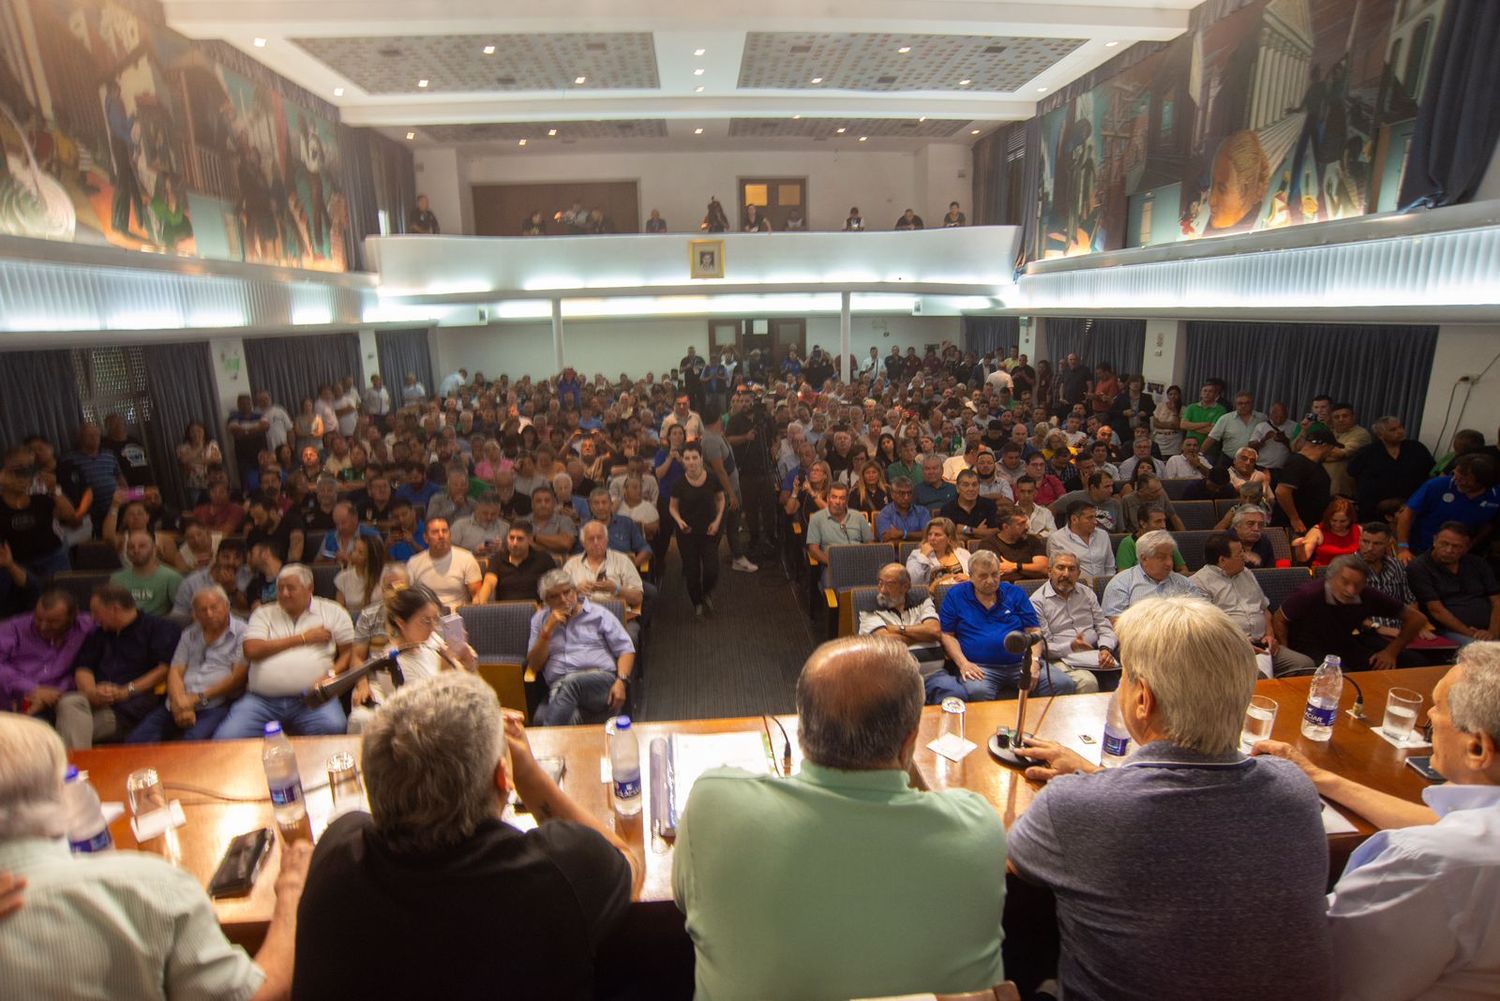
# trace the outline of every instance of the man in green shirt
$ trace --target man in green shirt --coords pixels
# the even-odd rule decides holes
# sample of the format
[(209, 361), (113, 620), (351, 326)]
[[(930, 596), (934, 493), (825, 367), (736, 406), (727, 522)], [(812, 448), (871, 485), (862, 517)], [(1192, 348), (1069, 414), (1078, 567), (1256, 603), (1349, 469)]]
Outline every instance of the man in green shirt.
[(1200, 401), (1185, 408), (1181, 417), (1180, 428), (1189, 436), (1195, 438), (1201, 446), (1218, 420), (1228, 410), (1218, 398), (1219, 388), (1212, 383), (1205, 383), (1200, 390)]
[(149, 532), (137, 530), (128, 534), (125, 547), (126, 560), (129, 566), (113, 574), (110, 582), (122, 585), (130, 591), (138, 609), (150, 615), (165, 616), (172, 612), (177, 589), (183, 578), (176, 570), (161, 564), (158, 559), (155, 540)]
[(833, 640), (813, 651), (796, 686), (803, 763), (799, 774), (786, 779), (728, 768), (709, 770), (695, 782), (677, 833), (672, 889), (695, 947), (697, 1001), (799, 997), (849, 998), (925, 992), (956, 993), (984, 990), (1004, 980), (1000, 948), (1006, 861), (1005, 833), (993, 808), (979, 795), (965, 790), (930, 791), (913, 764), (923, 699), (923, 682), (916, 663), (899, 638), (875, 635)]
[(917, 455), (917, 443), (915, 439), (903, 436), (897, 446), (897, 461), (891, 463), (886, 470), (886, 480), (889, 484), (899, 477), (905, 477), (914, 485), (922, 481), (922, 467)]

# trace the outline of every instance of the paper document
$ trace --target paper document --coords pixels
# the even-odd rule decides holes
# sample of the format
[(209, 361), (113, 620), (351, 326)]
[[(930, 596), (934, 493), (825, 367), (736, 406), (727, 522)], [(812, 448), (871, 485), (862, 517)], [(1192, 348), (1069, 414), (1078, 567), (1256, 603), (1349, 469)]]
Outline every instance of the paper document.
[(1325, 831), (1328, 835), (1341, 834), (1350, 834), (1357, 833), (1357, 827), (1326, 801), (1322, 801), (1322, 820)]
[(673, 734), (670, 738), (671, 797), (670, 824), (675, 829), (693, 784), (705, 771), (721, 766), (736, 767), (757, 774), (770, 774), (773, 770), (765, 733), (758, 731), (736, 733), (700, 734)]

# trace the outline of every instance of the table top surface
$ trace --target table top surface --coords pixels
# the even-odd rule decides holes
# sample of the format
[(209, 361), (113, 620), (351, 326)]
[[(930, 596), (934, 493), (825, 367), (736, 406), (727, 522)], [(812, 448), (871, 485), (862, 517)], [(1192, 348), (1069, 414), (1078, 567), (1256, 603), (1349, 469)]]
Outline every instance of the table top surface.
[[(261, 741), (239, 740), (103, 747), (70, 755), (74, 763), (88, 771), (103, 800), (125, 802), (126, 776), (140, 767), (155, 767), (171, 798), (181, 800), (187, 825), (138, 845), (126, 816), (110, 825), (116, 846), (158, 853), (195, 875), (206, 886), (230, 840), (241, 833), (275, 825), (260, 761)], [(1311, 742), (1299, 736), (1309, 677), (1261, 681), (1256, 690), (1279, 703), (1272, 736), (1297, 746), (1314, 762), (1371, 787), (1417, 802), (1427, 783), (1402, 762), (1412, 752), (1397, 748), (1373, 732), (1383, 713), (1388, 689), (1408, 688), (1424, 696), (1423, 718), (1444, 667), (1357, 674), (1369, 718), (1360, 723), (1341, 712), (1330, 743)], [(650, 782), (643, 781), (643, 811), (630, 819), (615, 814), (599, 762), (608, 755), (602, 726), (530, 728), (529, 738), (536, 755), (564, 758), (567, 768), (562, 787), (579, 805), (617, 832), (646, 864), (642, 901), (670, 901), (672, 844), (650, 832)], [(926, 746), (941, 733), (943, 712), (936, 706), (924, 710), (915, 762), (933, 789), (967, 788), (987, 798), (1008, 828), (1042, 788), (986, 752), (985, 743), (998, 727), (1016, 725), (1017, 701), (968, 704), (964, 734), (979, 747), (956, 763), (939, 756)], [(1070, 747), (1097, 763), (1108, 694), (1032, 699), (1028, 705), (1027, 731)], [(359, 755), (358, 736), (294, 738), (315, 837), (326, 826), (333, 802), (326, 786), (326, 758), (340, 750)], [(651, 739), (675, 733), (755, 732), (767, 736), (780, 769), (783, 733), (770, 716), (740, 718), (636, 724), (644, 767)], [(215, 901), (219, 919), (235, 939), (259, 934), (271, 913), (279, 847), (248, 897)], [(1375, 829), (1361, 818), (1344, 811), (1359, 833), (1334, 837), (1345, 853)], [(776, 717), (790, 735), (794, 772), (800, 762), (795, 716)], [(1355, 696), (1347, 684), (1343, 704), (1347, 710)]]

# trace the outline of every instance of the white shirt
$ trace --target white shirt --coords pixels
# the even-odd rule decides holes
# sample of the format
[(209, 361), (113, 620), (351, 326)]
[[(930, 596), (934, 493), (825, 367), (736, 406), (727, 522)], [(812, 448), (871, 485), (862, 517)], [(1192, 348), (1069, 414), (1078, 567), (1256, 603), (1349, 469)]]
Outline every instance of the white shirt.
[(442, 380), (439, 386), (439, 396), (445, 398), (451, 393), (461, 389), (465, 381), (465, 377), (457, 371), (451, 373)]
[(605, 579), (615, 584), (620, 591), (643, 588), (641, 578), (632, 558), (616, 550), (607, 550), (601, 569), (590, 566), (586, 552), (574, 555), (565, 562), (563, 568), (571, 577), (575, 585), (581, 589), (586, 584), (596, 582), (602, 572)]
[[(910, 605), (901, 611), (879, 608), (861, 612), (859, 617), (858, 635), (871, 635), (889, 626), (916, 626), (926, 622), (939, 620), (933, 601), (929, 596), (915, 606)], [(924, 677), (932, 676), (943, 668), (944, 656), (940, 641), (924, 644), (908, 644), (908, 649), (917, 660)]]
[(378, 389), (371, 387), (365, 389), (363, 395), (363, 405), (366, 412), (373, 416), (384, 416), (390, 412), (391, 400), (388, 390), (383, 386)]
[(360, 400), (358, 392), (352, 387), (349, 391), (335, 401), (335, 410), (348, 407), (348, 413), (338, 418), (338, 425), (339, 433), (346, 437), (352, 435), (356, 428), (359, 414)]
[(1002, 389), (1013, 390), (1013, 380), (1010, 374), (1004, 369), (1000, 368), (989, 374), (985, 380), (986, 386), (997, 392)]
[(250, 661), (248, 692), (268, 697), (282, 697), (302, 694), (331, 670), (339, 647), (354, 643), (353, 625), (348, 613), (335, 602), (314, 595), (307, 610), (294, 620), (275, 602), (263, 604), (252, 613), (245, 635), (246, 640), (280, 640), (321, 627), (331, 632), (331, 640), (323, 644), (302, 644), (265, 658)]
[(1034, 505), (1033, 509), (1028, 516), (1028, 534), (1034, 535), (1045, 538), (1051, 535), (1056, 529), (1056, 518), (1049, 508), (1039, 505)]
[(1187, 479), (1200, 478), (1213, 466), (1199, 454), (1196, 467), (1184, 454), (1173, 455), (1167, 460), (1165, 478), (1172, 479)]
[(1225, 455), (1231, 457), (1240, 449), (1251, 444), (1254, 436), (1254, 429), (1266, 421), (1266, 416), (1259, 412), (1252, 412), (1248, 421), (1242, 420), (1237, 411), (1231, 410), (1217, 419), (1209, 434), (1209, 438), (1219, 442)]
[[(1272, 438), (1265, 441), (1258, 451), (1257, 466), (1268, 469), (1281, 469), (1292, 454), (1289, 447)], [(1268, 420), (1264, 420), (1252, 430), (1252, 442), (1261, 440), (1279, 428)], [(1289, 442), (1294, 441), (1300, 430), (1300, 426), (1294, 421), (1288, 420), (1278, 426)]]
[(294, 427), (294, 423), (288, 412), (278, 405), (274, 404), (263, 412), (263, 416), (268, 422), (267, 440), (268, 446), (273, 451), (289, 441)]
[(505, 550), (504, 541), (509, 531), (509, 523), (503, 518), (498, 517), (488, 526), (481, 525), (470, 515), (455, 520), (451, 526), (451, 541), (454, 546), (472, 552), (485, 548), (487, 544), (498, 542), (498, 550)]
[(444, 557), (434, 560), (429, 550), (416, 554), (406, 564), (412, 584), (421, 584), (430, 590), (446, 605), (455, 609), (467, 604), (472, 600), (469, 585), (482, 579), (482, 574), (477, 559), (467, 550), (454, 545)]
[(1364, 1001), (1411, 999), (1418, 1001), (1452, 1001), (1500, 997), (1500, 786), (1450, 784), (1425, 788), (1422, 799), (1440, 816), (1437, 824), (1376, 832), (1354, 852), (1329, 899), (1329, 920), (1339, 997)]
[(1108, 533), (1097, 527), (1087, 542), (1069, 527), (1065, 526), (1053, 531), (1047, 538), (1047, 550), (1049, 563), (1061, 552), (1071, 553), (1078, 558), (1081, 573), (1091, 577), (1108, 577), (1114, 573), (1114, 557)]
[(628, 506), (622, 498), (616, 504), (616, 513), (625, 515), (643, 527), (660, 522), (660, 516), (656, 506), (644, 499), (634, 507)]

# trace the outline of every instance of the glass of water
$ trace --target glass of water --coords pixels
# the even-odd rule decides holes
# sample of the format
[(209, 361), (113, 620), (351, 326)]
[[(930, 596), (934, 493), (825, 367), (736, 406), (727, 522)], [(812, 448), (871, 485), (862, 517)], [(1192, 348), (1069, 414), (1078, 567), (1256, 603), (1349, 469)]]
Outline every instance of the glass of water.
[(361, 781), (352, 754), (343, 750), (330, 756), (325, 763), (336, 816), (345, 812), (362, 809), (364, 804), (364, 794)]
[(1388, 693), (1385, 713), (1381, 728), (1382, 732), (1393, 740), (1406, 741), (1411, 737), (1423, 699), (1419, 693), (1403, 688), (1391, 688)]
[(1256, 743), (1271, 737), (1279, 707), (1277, 702), (1265, 695), (1254, 695), (1249, 702), (1242, 727), (1241, 740), (1242, 748), (1248, 751)]
[(950, 743), (960, 744), (965, 740), (966, 702), (953, 696), (942, 700), (941, 707), (943, 712), (941, 738)]
[(148, 767), (133, 772), (127, 777), (126, 784), (127, 796), (132, 818), (141, 818), (168, 808), (168, 802), (164, 788), (156, 770)]

